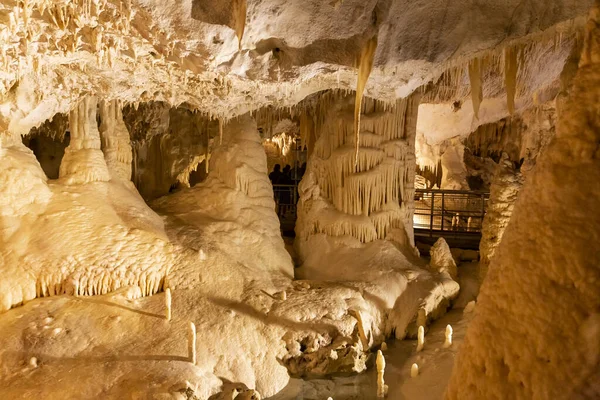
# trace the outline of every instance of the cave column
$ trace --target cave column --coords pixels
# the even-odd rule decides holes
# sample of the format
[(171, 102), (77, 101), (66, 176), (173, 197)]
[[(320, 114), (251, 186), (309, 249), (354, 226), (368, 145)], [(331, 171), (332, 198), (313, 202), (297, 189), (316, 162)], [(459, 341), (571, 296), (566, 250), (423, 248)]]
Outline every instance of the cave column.
[(415, 146), (416, 124), (420, 96), (416, 94), (404, 99), (400, 99), (391, 105), (365, 98), (362, 105), (360, 144), (357, 159), (355, 151), (355, 139), (352, 115), (352, 97), (335, 92), (331, 92), (322, 96), (315, 111), (318, 115), (314, 118), (305, 118), (304, 121), (318, 121), (308, 130), (305, 126), (302, 133), (307, 136), (314, 132), (316, 138), (313, 151), (308, 161), (307, 172), (301, 184), (296, 231), (299, 248), (308, 247), (300, 245), (309, 241), (311, 236), (322, 234), (332, 237), (352, 237), (363, 244), (379, 240), (389, 240), (409, 249), (414, 248), (414, 237), (412, 228), (414, 209)]
[(502, 239), (505, 230), (511, 218), (516, 200), (523, 183), (523, 175), (516, 169), (514, 164), (506, 153), (503, 153), (502, 158), (496, 169), (491, 185), (491, 191), (486, 214), (483, 221), (482, 232), (482, 237), (479, 248), (480, 250), (479, 278), (482, 282), (487, 274), (490, 262), (496, 250)]
[(69, 113), (70, 142), (69, 145), (65, 150), (65, 154), (61, 163), (59, 173), (59, 177), (64, 183), (71, 184), (82, 184), (97, 181), (110, 181), (110, 175), (101, 148), (100, 134), (98, 129), (96, 117), (97, 107), (97, 99), (94, 97), (86, 97)]
[(116, 99), (111, 101), (101, 101), (99, 109), (101, 122), (99, 127), (102, 149), (109, 172), (112, 179), (118, 179), (124, 181), (130, 181), (132, 174), (132, 149), (130, 141), (130, 136), (124, 122), (121, 107)]

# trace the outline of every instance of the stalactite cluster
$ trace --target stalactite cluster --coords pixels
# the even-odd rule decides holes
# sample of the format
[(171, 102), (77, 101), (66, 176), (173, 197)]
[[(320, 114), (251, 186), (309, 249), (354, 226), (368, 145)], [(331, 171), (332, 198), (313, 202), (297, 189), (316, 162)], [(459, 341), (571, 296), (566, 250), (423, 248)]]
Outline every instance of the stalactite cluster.
[(86, 296), (103, 295), (128, 286), (139, 287), (139, 296), (149, 296), (157, 293), (163, 290), (165, 279), (165, 272), (152, 269), (147, 270), (133, 269), (123, 269), (111, 270), (101, 267), (96, 268), (89, 268), (83, 271), (79, 270), (75, 271), (70, 274), (62, 274), (62, 271), (51, 274), (42, 273), (38, 278), (36, 282), (36, 297), (45, 297), (66, 294), (78, 296)]
[[(314, 147), (309, 163), (314, 169), (321, 196), (330, 201), (338, 214), (324, 215), (314, 221), (307, 234), (325, 233), (331, 236), (351, 235), (363, 243), (386, 238), (390, 228), (399, 228), (409, 224), (412, 217), (412, 199), (414, 195), (414, 177), (415, 169), (414, 140), (419, 97), (415, 95), (405, 99), (399, 99), (392, 105), (365, 98), (362, 105), (360, 148), (356, 158), (354, 143), (355, 137), (354, 122), (348, 110), (350, 97), (341, 92), (324, 93), (314, 111), (301, 119), (301, 131), (304, 141), (309, 143), (309, 148)], [(317, 139), (311, 147), (313, 138)]]
[(564, 31), (549, 32), (539, 35), (536, 40), (509, 42), (499, 51), (486, 51), (478, 54), (474, 57), (455, 61), (452, 65), (447, 66), (437, 79), (433, 81), (424, 97), (423, 102), (432, 103), (453, 102), (460, 108), (464, 100), (470, 96), (475, 116), (479, 118), (479, 111), (482, 101), (486, 98), (498, 97), (502, 95), (506, 96), (506, 105), (508, 114), (513, 115), (517, 107), (516, 100), (525, 96), (532, 96), (526, 101), (531, 101), (537, 105), (537, 91), (531, 86), (535, 79), (531, 66), (539, 62), (550, 54), (561, 52), (565, 44), (567, 48), (578, 47), (581, 41), (581, 29), (573, 27)]
[(513, 162), (517, 162), (525, 155), (522, 155), (527, 149), (521, 149), (523, 140), (522, 136), (526, 132), (527, 127), (520, 118), (512, 118), (508, 117), (495, 123), (482, 125), (467, 137), (465, 144), (475, 156), (482, 157), (489, 157), (498, 162), (503, 151), (506, 152), (510, 157)]

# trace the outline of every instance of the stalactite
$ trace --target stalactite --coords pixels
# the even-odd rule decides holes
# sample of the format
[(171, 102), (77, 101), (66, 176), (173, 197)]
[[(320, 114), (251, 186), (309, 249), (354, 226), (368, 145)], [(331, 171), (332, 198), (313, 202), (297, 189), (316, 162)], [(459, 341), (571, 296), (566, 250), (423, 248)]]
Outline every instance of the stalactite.
[(223, 143), (223, 119), (221, 118), (220, 117), (218, 123), (219, 123), (218, 127), (219, 131), (219, 145), (222, 145)]
[(241, 44), (245, 28), (247, 9), (247, 0), (232, 0), (232, 17), (234, 29), (238, 38), (238, 46), (241, 51)]
[(510, 115), (513, 115), (515, 110), (515, 100), (517, 85), (517, 78), (518, 68), (517, 57), (518, 53), (516, 48), (507, 47), (504, 51), (504, 74), (507, 97), (507, 107)]
[(479, 111), (481, 103), (483, 99), (482, 79), (481, 70), (481, 59), (475, 58), (469, 62), (468, 70), (471, 88), (471, 95), (475, 117), (479, 119)]
[(374, 36), (368, 40), (362, 49), (360, 56), (359, 63), (355, 102), (354, 117), (355, 147), (356, 145), (355, 154), (356, 159), (355, 163), (358, 164), (358, 155), (360, 144), (359, 140), (360, 136), (360, 117), (362, 105), (362, 99), (364, 90), (372, 69), (375, 54), (377, 46), (377, 36)]
[[(207, 174), (209, 173), (210, 147), (210, 136), (208, 128), (208, 120), (206, 120), (204, 134), (206, 138), (205, 147), (205, 173)], [(221, 124), (219, 124), (220, 130), (221, 128)]]

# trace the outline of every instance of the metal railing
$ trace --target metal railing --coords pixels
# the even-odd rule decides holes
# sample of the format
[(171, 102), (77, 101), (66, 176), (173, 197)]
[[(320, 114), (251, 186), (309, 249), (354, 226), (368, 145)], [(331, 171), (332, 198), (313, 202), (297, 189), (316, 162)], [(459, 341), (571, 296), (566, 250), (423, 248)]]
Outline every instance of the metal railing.
[[(455, 237), (473, 236), (480, 237), (483, 220), (487, 211), (489, 192), (420, 189), (416, 189), (415, 194), (415, 211), (413, 221), (414, 229), (416, 235)], [(297, 216), (298, 184), (274, 184), (273, 188), (276, 205), (276, 210), (283, 227), (293, 228)]]
[(418, 189), (415, 193), (415, 211), (413, 221), (415, 231), (428, 231), (431, 237), (434, 233), (463, 234), (480, 234), (484, 217), (486, 213), (489, 196), (488, 192), (425, 189)]
[(295, 220), (297, 213), (298, 189), (297, 184), (275, 184), (273, 186), (274, 196), (276, 204), (277, 213), (280, 218), (287, 218)]

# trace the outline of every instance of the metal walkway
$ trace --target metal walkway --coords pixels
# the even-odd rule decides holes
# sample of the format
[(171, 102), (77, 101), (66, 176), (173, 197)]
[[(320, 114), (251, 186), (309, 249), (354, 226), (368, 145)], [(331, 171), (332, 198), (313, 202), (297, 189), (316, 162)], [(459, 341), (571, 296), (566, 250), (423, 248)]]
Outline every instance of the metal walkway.
[[(444, 237), (450, 246), (477, 249), (480, 241), (482, 224), (487, 208), (489, 193), (485, 192), (441, 190), (419, 190), (415, 191), (415, 212), (413, 220), (415, 239), (426, 244), (432, 244), (440, 237)], [(281, 226), (281, 230), (287, 235), (293, 235), (297, 214), (297, 204), (298, 197), (297, 184), (273, 185), (274, 194), (277, 206), (277, 211)]]
[(483, 220), (486, 213), (489, 196), (489, 192), (424, 189), (426, 190), (417, 189), (415, 193), (415, 211), (413, 221), (415, 240), (429, 244), (433, 244), (439, 237), (444, 237), (451, 247), (457, 247), (477, 249), (479, 245)]

